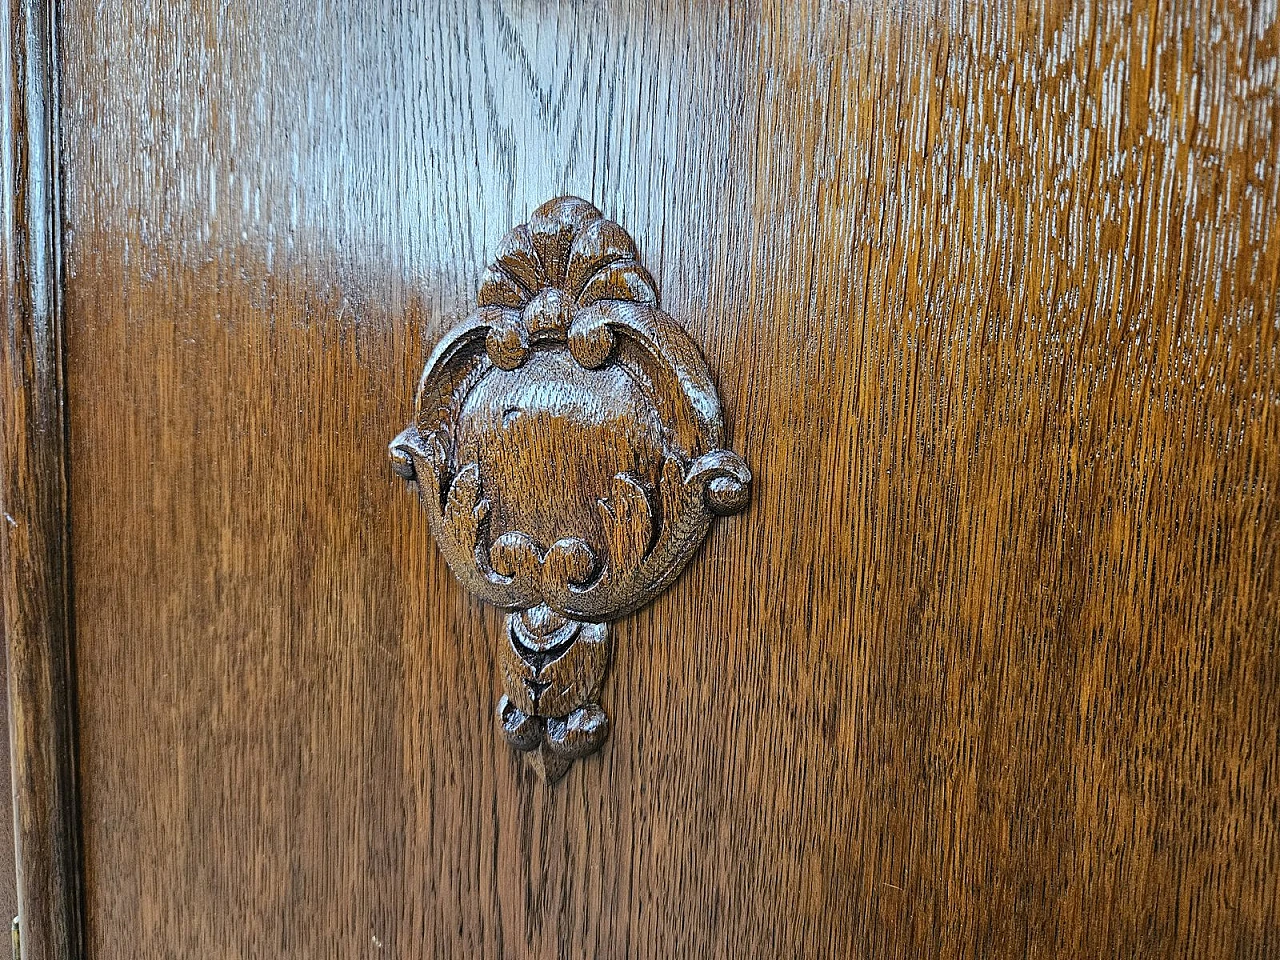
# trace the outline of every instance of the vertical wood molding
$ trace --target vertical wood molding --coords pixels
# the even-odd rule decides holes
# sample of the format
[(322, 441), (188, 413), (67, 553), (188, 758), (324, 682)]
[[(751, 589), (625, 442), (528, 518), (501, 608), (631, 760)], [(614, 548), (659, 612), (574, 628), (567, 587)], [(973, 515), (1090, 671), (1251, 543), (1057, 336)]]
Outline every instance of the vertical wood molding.
[(83, 957), (82, 910), (75, 747), (74, 687), (71, 643), (67, 457), (61, 271), (56, 8), (52, 0), (12, 0), (5, 8), (3, 98), (8, 135), (4, 141), (4, 275), (7, 326), (0, 356), (0, 383), (4, 396), (0, 539), (3, 561), (3, 599), (8, 653), (19, 903), (24, 960), (68, 960)]

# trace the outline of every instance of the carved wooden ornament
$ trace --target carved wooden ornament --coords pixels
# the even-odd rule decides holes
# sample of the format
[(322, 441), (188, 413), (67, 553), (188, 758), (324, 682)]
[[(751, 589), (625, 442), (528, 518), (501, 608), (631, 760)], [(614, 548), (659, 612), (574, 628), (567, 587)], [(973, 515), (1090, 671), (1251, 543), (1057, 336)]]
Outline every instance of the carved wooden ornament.
[(714, 515), (740, 511), (748, 502), (751, 474), (742, 458), (725, 448), (721, 406), (706, 363), (688, 335), (659, 307), (657, 290), (627, 233), (583, 199), (562, 196), (537, 208), (529, 222), (508, 233), (480, 285), (477, 310), (439, 343), (428, 360), (417, 391), (415, 422), (392, 441), (390, 452), (397, 473), (416, 484), (437, 543), (456, 577), (469, 591), (509, 611), (500, 657), (505, 693), (497, 704), (500, 726), (511, 745), (528, 753), (549, 783), (561, 778), (575, 759), (594, 752), (607, 737), (609, 721), (598, 700), (611, 653), (608, 623), (644, 605), (673, 581), (702, 541)]

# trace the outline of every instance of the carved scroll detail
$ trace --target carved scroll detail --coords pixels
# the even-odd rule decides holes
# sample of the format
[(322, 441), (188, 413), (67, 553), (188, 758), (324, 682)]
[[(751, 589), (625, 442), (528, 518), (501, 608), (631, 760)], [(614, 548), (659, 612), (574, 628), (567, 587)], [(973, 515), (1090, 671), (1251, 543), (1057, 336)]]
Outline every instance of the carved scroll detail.
[(606, 739), (610, 723), (598, 700), (610, 657), (609, 623), (647, 603), (675, 579), (703, 539), (714, 516), (741, 511), (749, 500), (751, 473), (743, 459), (724, 447), (720, 402), (705, 362), (690, 337), (659, 306), (657, 287), (640, 262), (631, 236), (584, 200), (563, 196), (544, 205), (505, 238), (481, 282), (475, 313), (445, 336), (430, 355), (418, 386), (415, 420), (389, 447), (396, 472), (416, 485), (438, 546), (460, 583), (482, 599), (509, 610), (500, 660), (505, 693), (498, 703), (498, 721), (510, 744), (529, 754), (540, 773), (552, 783)]

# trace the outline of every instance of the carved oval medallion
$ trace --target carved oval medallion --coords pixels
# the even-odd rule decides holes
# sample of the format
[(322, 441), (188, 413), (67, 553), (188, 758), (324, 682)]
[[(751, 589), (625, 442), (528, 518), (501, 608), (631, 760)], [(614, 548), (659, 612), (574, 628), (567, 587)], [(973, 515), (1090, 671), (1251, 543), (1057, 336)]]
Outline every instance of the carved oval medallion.
[(677, 576), (705, 535), (713, 516), (742, 510), (749, 498), (751, 474), (741, 457), (724, 448), (720, 403), (704, 360), (687, 334), (659, 308), (656, 286), (639, 262), (631, 237), (584, 200), (565, 196), (544, 205), (505, 238), (481, 285), (476, 312), (442, 339), (427, 362), (418, 389), (415, 420), (390, 446), (397, 473), (416, 483), (438, 544), (458, 580), (480, 597), (509, 610), (502, 671), (506, 692), (499, 704), (499, 722), (512, 745), (531, 754), (539, 771), (552, 782), (607, 737), (608, 720), (597, 699), (609, 658), (609, 622), (648, 602)]

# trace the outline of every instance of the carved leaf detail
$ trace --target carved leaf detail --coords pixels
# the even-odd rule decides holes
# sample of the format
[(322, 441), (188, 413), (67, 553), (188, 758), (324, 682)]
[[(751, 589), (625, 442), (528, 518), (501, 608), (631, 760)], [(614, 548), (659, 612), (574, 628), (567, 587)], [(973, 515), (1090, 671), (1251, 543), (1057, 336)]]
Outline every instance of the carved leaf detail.
[(389, 446), (389, 453), (396, 473), (404, 479), (416, 483), (428, 490), (434, 488), (436, 497), (441, 496), (439, 487), (445, 457), (444, 446), (437, 431), (424, 438), (416, 426), (411, 425), (400, 433)]
[(589, 581), (596, 571), (597, 567), (595, 555), (585, 541), (572, 537), (559, 539), (547, 552), (543, 564), (543, 592), (565, 590), (572, 587), (581, 587)]
[(551, 286), (563, 287), (572, 239), (592, 222), (601, 219), (601, 213), (587, 201), (573, 197), (561, 197), (540, 206), (533, 214), (528, 224), (531, 240), (539, 258), (546, 283)]
[(517, 281), (495, 265), (487, 268), (483, 276), (477, 298), (478, 307), (498, 307), (519, 309), (528, 301), (528, 293)]
[(533, 246), (531, 234), (527, 225), (521, 225), (510, 231), (500, 244), (495, 259), (495, 264), (532, 296), (548, 284), (536, 251)]
[[(435, 431), (426, 438), (422, 445), (422, 454), (418, 464), (419, 493), (425, 505), (427, 497), (431, 497), (436, 506), (440, 505), (445, 492), (444, 485), (448, 469), (446, 444), (447, 436), (440, 431)], [(422, 470), (424, 466), (426, 471), (425, 477)]]
[(492, 363), (505, 370), (513, 370), (519, 367), (527, 357), (529, 349), (528, 337), (518, 315), (507, 316), (504, 310), (503, 315), (495, 316), (491, 322), (486, 339), (486, 351)]
[(713, 450), (697, 459), (689, 470), (688, 482), (701, 488), (707, 506), (715, 513), (723, 516), (738, 512), (746, 506), (750, 496), (751, 472), (744, 460), (737, 454), (728, 450)]
[(494, 571), (498, 574), (530, 588), (536, 593), (541, 577), (541, 553), (535, 541), (526, 534), (519, 532), (508, 532), (499, 537), (493, 544), (490, 550), (489, 559)]
[(619, 473), (613, 477), (611, 493), (598, 501), (598, 509), (601, 517), (608, 554), (615, 572), (628, 572), (639, 566), (648, 552), (653, 540), (653, 516), (647, 493), (641, 485), (627, 474)]
[(569, 256), (569, 261), (565, 279), (565, 290), (575, 297), (579, 297), (588, 281), (603, 268), (619, 261), (637, 261), (637, 252), (633, 240), (623, 228), (611, 221), (600, 219), (591, 223), (574, 238)]
[(616, 339), (609, 326), (610, 316), (607, 311), (598, 306), (578, 310), (569, 329), (567, 341), (571, 354), (584, 369), (596, 369), (604, 365), (612, 355), (616, 345)]
[(478, 527), (487, 511), (487, 502), (480, 501), (480, 477), (478, 465), (473, 462), (463, 467), (454, 478), (445, 500), (442, 515), (444, 531), (469, 553), (476, 544)]
[(685, 512), (684, 503), (686, 496), (684, 470), (678, 459), (668, 456), (664, 462), (660, 486), (662, 510), (665, 526), (662, 537), (667, 538), (671, 535), (671, 528), (673, 521)]
[(659, 298), (653, 279), (643, 267), (633, 262), (622, 262), (605, 267), (587, 281), (578, 299), (581, 306), (585, 307), (601, 300), (620, 300), (648, 304), (657, 307)]
[(554, 753), (567, 759), (578, 759), (596, 751), (608, 736), (609, 726), (608, 716), (598, 704), (589, 703), (563, 717), (553, 717), (546, 721), (546, 746)]

